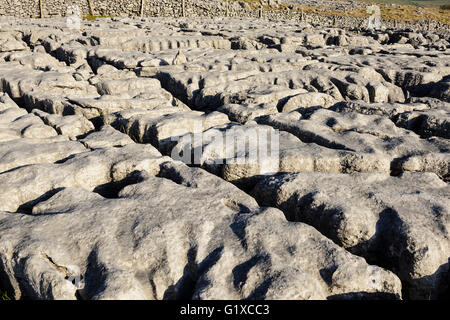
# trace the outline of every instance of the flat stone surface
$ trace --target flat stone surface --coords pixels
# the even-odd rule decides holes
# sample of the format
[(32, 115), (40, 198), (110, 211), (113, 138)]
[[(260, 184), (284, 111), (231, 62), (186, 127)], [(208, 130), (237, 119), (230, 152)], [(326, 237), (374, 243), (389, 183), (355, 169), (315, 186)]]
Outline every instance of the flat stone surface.
[(120, 132), (116, 130), (112, 127), (108, 125), (104, 125), (98, 131), (88, 134), (85, 138), (78, 140), (87, 147), (93, 149), (99, 148), (116, 147), (126, 146), (127, 145), (135, 143), (129, 136)]
[(67, 158), (68, 156), (86, 151), (86, 149), (80, 142), (74, 141), (68, 141), (68, 138), (63, 136), (40, 139), (24, 138), (0, 142), (0, 172), (2, 172), (22, 166), (30, 164), (41, 163), (52, 163)]

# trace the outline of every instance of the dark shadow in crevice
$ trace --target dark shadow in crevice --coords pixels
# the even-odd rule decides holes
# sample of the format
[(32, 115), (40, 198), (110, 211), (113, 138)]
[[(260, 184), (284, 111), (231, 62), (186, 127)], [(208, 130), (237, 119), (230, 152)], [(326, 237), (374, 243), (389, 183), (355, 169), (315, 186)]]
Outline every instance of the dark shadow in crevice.
[(65, 188), (59, 187), (61, 188), (56, 188), (46, 192), (37, 198), (26, 202), (22, 204), (18, 207), (17, 212), (20, 212), (24, 214), (32, 214), (32, 210), (34, 206), (35, 206), (39, 203), (45, 201), (49, 199), (57, 193), (64, 189)]
[(266, 279), (254, 289), (246, 299), (249, 300), (261, 300), (265, 299), (267, 292), (271, 285), (273, 281), (273, 279), (271, 278), (266, 278)]
[(168, 287), (165, 291), (163, 297), (164, 300), (192, 300), (196, 290), (198, 288), (208, 287), (209, 283), (208, 279), (201, 276), (208, 272), (219, 260), (222, 255), (224, 247), (223, 246), (219, 246), (209, 253), (200, 263), (196, 264), (197, 252), (197, 247), (191, 247), (187, 253), (187, 257), (188, 261), (184, 269), (182, 277), (178, 280), (176, 284)]
[[(403, 173), (412, 172), (414, 171), (407, 171), (403, 170), (403, 164), (412, 156), (408, 155), (406, 156), (392, 159), (390, 163), (390, 176), (396, 176), (394, 177), (401, 176)], [(442, 173), (444, 172), (432, 172), (434, 173), (442, 180), (447, 183), (450, 182), (450, 173), (444, 174)], [(428, 172), (425, 170), (423, 171), (418, 171), (421, 172)], [(447, 153), (445, 151), (441, 153)]]
[[(251, 192), (258, 183), (269, 176), (270, 175), (256, 175), (249, 177), (245, 177), (233, 180), (234, 181), (227, 181), (234, 185), (238, 188), (251, 196)], [(211, 173), (218, 175), (216, 173), (212, 172)], [(275, 173), (273, 174), (277, 174), (279, 173)]]
[(64, 163), (78, 155), (79, 154), (71, 154), (73, 155), (69, 155), (68, 157), (55, 161), (54, 164), (60, 164)]
[(327, 268), (323, 268), (319, 270), (319, 273), (321, 277), (325, 282), (327, 285), (331, 286), (332, 284), (332, 277), (334, 273), (337, 269), (337, 265), (333, 265)]
[(175, 80), (171, 79), (168, 75), (161, 73), (157, 73), (155, 77), (160, 83), (162, 88), (167, 91), (173, 96), (182, 102), (186, 105), (192, 110), (197, 110), (195, 103), (196, 97), (200, 90), (195, 90), (191, 99), (188, 98), (187, 93), (185, 89), (184, 84), (179, 83)]
[[(167, 179), (177, 184), (190, 188), (199, 188), (195, 180), (195, 174), (190, 171), (191, 167), (188, 167), (189, 172), (181, 172), (178, 167), (174, 167), (171, 162), (165, 162), (160, 165), (160, 172), (155, 177)], [(186, 169), (183, 166), (182, 169)]]
[[(12, 300), (15, 296), (14, 294), (15, 292), (14, 288), (9, 279), (9, 278), (6, 274), (6, 269), (4, 264), (3, 263), (2, 259), (0, 259), (0, 293), (6, 294), (7, 297)], [(0, 300), (1, 302), (1, 298), (0, 296)]]
[(209, 279), (206, 277), (200, 277), (205, 274), (218, 262), (222, 255), (224, 247), (223, 246), (219, 246), (208, 254), (198, 265), (197, 274), (196, 284), (189, 293), (189, 299), (192, 299), (196, 289), (201, 288), (208, 287), (210, 283)]
[(238, 291), (242, 289), (243, 285), (246, 283), (250, 270), (258, 264), (267, 260), (268, 258), (265, 256), (260, 255), (256, 255), (251, 258), (245, 262), (233, 268), (232, 272), (233, 276), (233, 284), (234, 286)]
[(449, 82), (448, 76), (437, 82), (431, 82), (408, 87), (404, 89), (406, 89), (410, 92), (411, 96), (416, 97), (429, 97), (437, 99), (446, 102), (450, 102), (450, 97), (444, 93), (449, 87), (448, 81)]
[(86, 271), (84, 275), (84, 288), (76, 291), (77, 299), (82, 300), (89, 300), (97, 294), (105, 290), (106, 275), (107, 271), (104, 265), (98, 261), (97, 248), (94, 248), (90, 253), (87, 259), (87, 264)]
[(144, 181), (145, 179), (141, 171), (136, 170), (127, 175), (125, 178), (119, 181), (113, 181), (98, 186), (92, 191), (99, 194), (105, 198), (109, 198), (110, 199), (119, 197), (119, 192), (127, 186), (139, 183)]
[(176, 284), (168, 287), (165, 291), (163, 296), (163, 300), (190, 300), (195, 290), (196, 282), (198, 278), (198, 267), (195, 261), (197, 256), (197, 247), (194, 246), (189, 249), (187, 253), (187, 263), (184, 269), (183, 276), (178, 280)]
[(245, 230), (247, 222), (247, 219), (243, 219), (241, 215), (240, 214), (236, 214), (234, 218), (234, 220), (230, 225), (230, 227), (233, 232), (238, 238), (240, 240), (241, 244), (244, 249), (247, 249), (247, 242), (245, 237), (246, 233)]
[(441, 265), (433, 274), (420, 278), (411, 281), (411, 285), (407, 287), (409, 289), (414, 288), (418, 288), (416, 290), (420, 294), (417, 296), (411, 297), (412, 299), (431, 300), (444, 300), (449, 298), (450, 290), (450, 257), (449, 262)]
[[(104, 120), (102, 116), (98, 116), (88, 120), (94, 125), (95, 131), (99, 131), (104, 124)], [(91, 133), (93, 132), (88, 132)]]
[(34, 163), (32, 164), (28, 164), (22, 165), (9, 169), (5, 171), (0, 172), (0, 176), (2, 174), (4, 174), (15, 171), (16, 170), (18, 170), (25, 167), (32, 165), (34, 165)]
[(402, 165), (408, 158), (408, 156), (404, 156), (406, 157), (395, 158), (391, 160), (390, 165), (390, 176), (400, 176), (403, 172)]
[(332, 295), (327, 297), (327, 300), (360, 300), (364, 301), (369, 300), (400, 300), (400, 298), (397, 294), (382, 292), (347, 292), (349, 293), (338, 294)]

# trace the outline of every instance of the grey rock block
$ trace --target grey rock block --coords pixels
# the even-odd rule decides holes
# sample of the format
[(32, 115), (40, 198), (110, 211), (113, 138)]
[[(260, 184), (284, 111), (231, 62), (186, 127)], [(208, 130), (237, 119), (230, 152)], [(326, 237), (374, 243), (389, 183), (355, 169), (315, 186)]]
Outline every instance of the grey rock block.
[[(257, 119), (259, 123), (274, 126), (272, 127), (292, 133), (303, 141), (309, 143), (316, 143), (324, 147), (339, 150), (343, 150), (375, 156), (380, 163), (390, 163), (389, 170), (398, 171), (424, 171), (433, 172), (443, 177), (447, 177), (450, 157), (448, 140), (436, 138), (425, 140), (410, 131), (398, 127), (391, 121), (384, 117), (376, 115), (365, 115), (357, 113), (338, 113), (327, 109), (319, 108), (303, 116), (297, 112), (275, 114)], [(410, 165), (404, 163), (409, 161)]]
[(33, 113), (40, 117), (44, 122), (46, 124), (54, 128), (59, 134), (67, 136), (72, 139), (76, 139), (76, 137), (86, 134), (94, 130), (94, 125), (88, 120), (82, 116), (78, 115), (74, 115), (62, 116), (54, 114), (49, 114), (43, 111), (34, 109)]
[(108, 125), (103, 125), (99, 131), (93, 132), (89, 134), (84, 138), (79, 140), (82, 143), (88, 148), (94, 149), (101, 148), (116, 147), (120, 147), (128, 145), (134, 143), (132, 139), (127, 135), (120, 132)]
[[(86, 299), (149, 299), (178, 298), (216, 299), (220, 298), (313, 299), (324, 299), (353, 292), (377, 293), (387, 296), (400, 297), (401, 284), (394, 274), (376, 266), (370, 266), (362, 259), (351, 254), (334, 244), (310, 226), (286, 222), (281, 212), (275, 209), (259, 208), (255, 201), (238, 189), (215, 177), (204, 173), (200, 170), (175, 166), (162, 168), (160, 175), (178, 177), (178, 184), (166, 178), (144, 175), (144, 181), (121, 189), (118, 199), (106, 199), (94, 193), (78, 189), (66, 188), (34, 207), (32, 215), (0, 213), (1, 260), (17, 297), (53, 299), (75, 299), (76, 293)], [(77, 265), (85, 283), (75, 285), (64, 278), (73, 265)], [(16, 252), (26, 259), (11, 259)], [(49, 232), (37, 232), (43, 225)], [(11, 233), (2, 230), (16, 230)]]
[(91, 191), (99, 186), (124, 179), (129, 174), (136, 170), (143, 170), (156, 174), (159, 170), (159, 164), (169, 159), (161, 157), (159, 152), (149, 145), (143, 146), (131, 144), (120, 148), (109, 148), (80, 153), (61, 163), (49, 164), (35, 164), (14, 169), (0, 175), (2, 194), (0, 198), (1, 210), (14, 212), (20, 208), (30, 208), (37, 202), (41, 201), (40, 197), (59, 188), (69, 187), (82, 188)]
[(59, 136), (41, 139), (34, 139), (26, 138), (11, 140), (4, 142), (0, 142), (0, 172), (2, 172), (26, 165), (41, 163), (52, 163), (66, 158), (74, 154), (75, 154), (87, 151), (82, 144), (76, 141), (68, 141), (67, 137)]
[(270, 177), (260, 182), (251, 193), (262, 205), (275, 205), (284, 210), (289, 221), (301, 221), (314, 226), (325, 235), (352, 252), (362, 255), (370, 262), (387, 268), (395, 272), (404, 282), (408, 298), (415, 299), (434, 299), (447, 290), (445, 277), (448, 271), (448, 255), (450, 243), (448, 235), (450, 228), (449, 200), (450, 187), (433, 173), (406, 173), (398, 177), (375, 173), (333, 174), (315, 173), (299, 173)]

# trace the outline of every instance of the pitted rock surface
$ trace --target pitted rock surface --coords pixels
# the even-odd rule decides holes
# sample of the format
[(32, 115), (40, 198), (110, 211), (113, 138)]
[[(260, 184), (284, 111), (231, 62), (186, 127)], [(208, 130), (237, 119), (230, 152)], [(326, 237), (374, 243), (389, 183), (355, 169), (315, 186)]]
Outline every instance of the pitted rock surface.
[[(450, 44), (447, 30), (424, 28), (368, 30), (353, 25), (345, 28), (309, 21), (223, 18), (104, 18), (82, 22), (80, 30), (69, 29), (64, 18), (21, 19), (0, 16), (0, 238), (0, 290), (17, 299), (439, 299), (449, 295), (450, 163), (449, 122)], [(269, 1), (270, 7), (277, 8), (282, 2)]]

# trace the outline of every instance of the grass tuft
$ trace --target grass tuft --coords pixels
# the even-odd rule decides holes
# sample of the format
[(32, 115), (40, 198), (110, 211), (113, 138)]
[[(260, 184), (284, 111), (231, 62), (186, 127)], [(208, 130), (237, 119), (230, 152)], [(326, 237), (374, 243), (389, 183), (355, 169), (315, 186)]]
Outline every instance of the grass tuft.
[[(450, 24), (450, 4), (442, 4), (445, 0), (392, 0), (360, 0), (358, 1), (367, 5), (377, 4), (380, 8), (382, 20), (412, 21), (438, 21), (446, 24)], [(291, 11), (297, 12), (312, 13), (330, 16), (342, 16), (362, 18), (368, 18), (370, 15), (365, 7), (345, 9), (344, 10), (335, 6), (303, 5), (293, 5)], [(246, 2), (253, 9), (259, 8), (260, 0), (228, 0), (235, 1)], [(289, 10), (287, 5), (282, 4), (278, 6), (278, 10)], [(274, 10), (265, 5), (261, 6), (265, 10)], [(396, 3), (396, 5), (391, 4)]]
[(12, 300), (5, 291), (4, 291), (0, 289), (0, 301), (8, 301)]
[(84, 15), (83, 20), (92, 21), (93, 21), (99, 18), (111, 18), (111, 16), (107, 16), (93, 15), (90, 14), (85, 16)]

